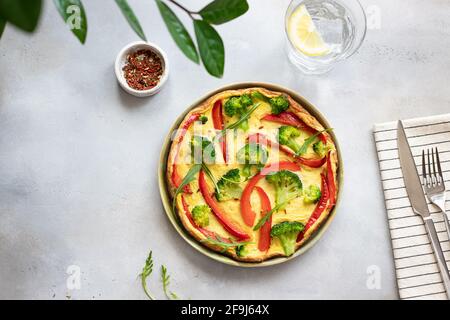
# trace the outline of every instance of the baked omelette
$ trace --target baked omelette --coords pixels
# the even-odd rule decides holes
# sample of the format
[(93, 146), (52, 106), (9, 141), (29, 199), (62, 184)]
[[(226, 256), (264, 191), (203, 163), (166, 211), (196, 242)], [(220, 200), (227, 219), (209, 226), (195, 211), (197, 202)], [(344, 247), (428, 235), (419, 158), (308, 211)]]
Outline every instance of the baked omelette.
[(328, 129), (324, 128), (320, 122), (287, 94), (256, 87), (244, 89), (223, 91), (213, 96), (188, 113), (173, 136), (167, 164), (167, 180), (174, 207), (185, 229), (204, 246), (227, 255), (238, 261), (259, 262), (278, 256), (290, 256), (303, 245), (326, 219), (335, 205), (338, 192), (337, 174), (338, 160), (336, 148)]

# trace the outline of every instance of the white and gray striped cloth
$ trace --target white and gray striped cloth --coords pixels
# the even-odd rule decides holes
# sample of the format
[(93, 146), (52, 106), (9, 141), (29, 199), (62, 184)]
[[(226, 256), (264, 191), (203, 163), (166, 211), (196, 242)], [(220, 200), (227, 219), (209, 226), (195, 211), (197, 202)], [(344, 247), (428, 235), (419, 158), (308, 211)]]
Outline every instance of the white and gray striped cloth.
[[(390, 233), (399, 295), (401, 299), (447, 299), (445, 291), (435, 258), (421, 217), (413, 213), (406, 191), (398, 158), (397, 139), (397, 121), (374, 125), (374, 135), (378, 157)], [(450, 209), (449, 201), (450, 197), (450, 114), (412, 119), (404, 121), (405, 131), (420, 173), (421, 171), (421, 157), (422, 149), (434, 147), (438, 147), (442, 168), (447, 189), (447, 209)], [(429, 208), (438, 233), (447, 263), (450, 268), (450, 245), (443, 218), (438, 208), (429, 203)]]

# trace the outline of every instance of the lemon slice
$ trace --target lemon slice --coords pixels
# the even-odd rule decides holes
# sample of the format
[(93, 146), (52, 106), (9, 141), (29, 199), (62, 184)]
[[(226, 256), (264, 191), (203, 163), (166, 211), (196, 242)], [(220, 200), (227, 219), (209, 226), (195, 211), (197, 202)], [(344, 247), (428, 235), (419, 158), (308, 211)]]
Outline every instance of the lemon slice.
[(288, 35), (293, 45), (304, 54), (308, 56), (322, 56), (328, 54), (330, 50), (329, 46), (325, 43), (317, 30), (311, 17), (304, 4), (300, 6), (296, 8), (289, 18), (288, 23)]

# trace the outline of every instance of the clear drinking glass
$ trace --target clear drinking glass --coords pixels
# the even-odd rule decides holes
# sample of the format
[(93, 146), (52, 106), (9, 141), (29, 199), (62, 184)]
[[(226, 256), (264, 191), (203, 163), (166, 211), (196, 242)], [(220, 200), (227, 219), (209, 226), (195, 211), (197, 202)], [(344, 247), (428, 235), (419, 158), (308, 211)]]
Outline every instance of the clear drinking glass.
[[(290, 61), (298, 68), (305, 73), (310, 74), (321, 74), (330, 71), (337, 62), (346, 59), (356, 52), (364, 40), (366, 32), (366, 18), (364, 10), (358, 0), (292, 0), (287, 10), (285, 20), (285, 24), (287, 39), (287, 53)], [(308, 49), (309, 45), (304, 44), (309, 42), (303, 40), (313, 33), (319, 35), (310, 39), (313, 49)], [(302, 26), (298, 29), (297, 24)], [(312, 19), (312, 23), (307, 23)], [(299, 34), (304, 37), (298, 37)]]

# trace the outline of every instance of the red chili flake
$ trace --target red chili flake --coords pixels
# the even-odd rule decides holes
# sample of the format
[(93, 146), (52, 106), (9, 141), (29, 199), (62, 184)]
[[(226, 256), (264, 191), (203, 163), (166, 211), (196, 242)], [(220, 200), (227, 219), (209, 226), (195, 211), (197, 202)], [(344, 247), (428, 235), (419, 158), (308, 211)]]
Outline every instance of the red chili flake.
[(125, 79), (130, 87), (137, 90), (147, 90), (153, 88), (158, 84), (163, 73), (163, 69), (161, 60), (159, 56), (150, 50), (141, 49), (127, 56), (127, 64), (123, 68)]

